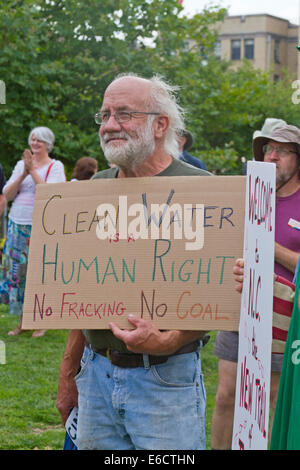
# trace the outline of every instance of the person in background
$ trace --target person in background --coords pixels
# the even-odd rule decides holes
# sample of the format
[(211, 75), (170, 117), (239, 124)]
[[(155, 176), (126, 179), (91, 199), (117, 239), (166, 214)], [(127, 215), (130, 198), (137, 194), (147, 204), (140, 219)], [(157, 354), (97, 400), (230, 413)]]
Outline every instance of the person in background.
[(205, 170), (207, 169), (205, 164), (197, 158), (188, 153), (188, 151), (193, 145), (194, 140), (192, 134), (188, 131), (184, 130), (176, 134), (178, 135), (177, 139), (180, 151), (179, 159), (189, 164), (201, 169)]
[[(10, 314), (17, 314), (20, 318), (19, 325), (7, 335), (14, 336), (22, 333), (21, 324), (28, 256), (34, 203), (37, 184), (66, 182), (64, 167), (61, 162), (50, 158), (49, 154), (52, 150), (55, 139), (53, 132), (48, 127), (36, 127), (29, 133), (28, 142), (30, 149), (25, 150), (22, 158), (15, 166), (11, 176), (4, 187), (3, 192), (7, 200), (13, 200), (8, 217), (8, 232), (3, 254), (6, 267), (6, 278), (1, 283), (0, 290), (2, 301), (6, 298)], [(45, 330), (36, 330), (31, 336), (44, 336)]]
[[(200, 341), (206, 332), (200, 331), (160, 331), (152, 322), (129, 314), (128, 319), (134, 329), (119, 329), (116, 323), (110, 323), (110, 330), (71, 330), (60, 368), (58, 390), (57, 406), (64, 423), (71, 408), (78, 405), (78, 422), (77, 437), (79, 450), (125, 449), (182, 449), (199, 450), (205, 448), (205, 394), (201, 370)], [(101, 146), (108, 163), (116, 165), (95, 175), (92, 179), (137, 178), (144, 177), (210, 175), (209, 173), (180, 161), (175, 129), (183, 127), (182, 116), (172, 87), (157, 77), (150, 79), (130, 75), (116, 78), (106, 89), (101, 109), (94, 117), (99, 128)]]
[[(266, 118), (262, 128), (259, 130), (254, 131), (252, 140), (262, 136), (269, 136), (276, 128), (277, 127), (281, 127), (287, 125), (287, 124), (284, 120), (280, 119), (272, 118)], [(241, 157), (242, 169), (242, 174), (246, 176), (247, 170), (247, 160), (245, 156)]]
[[(255, 160), (267, 162), (276, 164), (276, 204), (275, 227), (275, 265), (274, 270), (276, 274), (292, 282), (298, 261), (300, 250), (300, 237), (296, 221), (300, 222), (300, 129), (294, 126), (287, 125), (285, 121), (267, 118), (261, 131), (256, 131), (253, 136), (253, 151)], [(219, 380), (212, 422), (212, 445), (213, 449), (225, 450), (231, 448), (233, 423), (238, 353), (238, 332), (220, 331), (216, 339), (214, 352), (219, 359), (218, 369), (219, 373)], [(282, 364), (282, 354), (272, 354), (271, 367), (271, 391), (270, 395), (271, 427), (275, 408)]]
[(98, 171), (98, 163), (96, 159), (91, 157), (85, 156), (79, 159), (76, 163), (72, 174), (72, 181), (88, 180), (89, 179)]

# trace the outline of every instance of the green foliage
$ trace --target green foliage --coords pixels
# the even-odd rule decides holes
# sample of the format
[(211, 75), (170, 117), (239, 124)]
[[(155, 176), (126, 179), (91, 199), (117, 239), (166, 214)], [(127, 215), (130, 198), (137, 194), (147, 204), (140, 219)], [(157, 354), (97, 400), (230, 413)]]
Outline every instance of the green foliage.
[(202, 151), (195, 153), (195, 154), (200, 160), (204, 162), (211, 172), (216, 175), (237, 175), (241, 174), (241, 160), (235, 150), (232, 146), (232, 142), (228, 143), (230, 144), (225, 143), (223, 148), (212, 148), (208, 150)]
[[(274, 82), (270, 79), (271, 75), (255, 69), (247, 61), (236, 71), (231, 68), (229, 63), (217, 60), (211, 55), (205, 65), (197, 70), (191, 66), (187, 74), (178, 71), (175, 75), (174, 82), (182, 84), (182, 103), (187, 111), (186, 115), (187, 127), (193, 134), (195, 142), (192, 152), (206, 163), (208, 169), (219, 174), (221, 169), (220, 164), (225, 163), (223, 174), (236, 174), (241, 171), (240, 158), (252, 159), (252, 137), (255, 130), (260, 129), (267, 117), (280, 118), (300, 127), (299, 109), (293, 104), (291, 99), (293, 90), (291, 86), (293, 78), (286, 75), (284, 79), (279, 82)], [(223, 155), (222, 159), (217, 162), (217, 155)], [(238, 166), (236, 159), (238, 155)]]
[(106, 166), (99, 144), (98, 130), (93, 120), (94, 113), (101, 105), (103, 93), (109, 82), (119, 73), (131, 71), (147, 76), (157, 72), (172, 76), (173, 67), (180, 64), (181, 51), (184, 46), (188, 36), (202, 38), (203, 46), (213, 42), (213, 34), (209, 33), (208, 25), (219, 16), (213, 12), (209, 13), (207, 19), (202, 15), (190, 20), (179, 14), (182, 8), (176, 0), (153, 1), (130, 0), (63, 0), (57, 1), (41, 0), (9, 1), (0, 4), (0, 46), (2, 52), (0, 62), (0, 77), (6, 84), (6, 105), (0, 106), (0, 128), (2, 139), (0, 159), (8, 176), (27, 145), (27, 138), (30, 130), (37, 125), (48, 125), (56, 134), (56, 144), (52, 155), (64, 162), (69, 172), (78, 158), (87, 154), (99, 159), (100, 167)]

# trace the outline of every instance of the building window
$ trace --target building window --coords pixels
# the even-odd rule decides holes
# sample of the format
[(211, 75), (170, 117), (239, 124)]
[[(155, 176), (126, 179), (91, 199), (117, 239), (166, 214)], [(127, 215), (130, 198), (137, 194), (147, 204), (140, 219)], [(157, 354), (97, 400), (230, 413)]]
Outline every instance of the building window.
[(240, 60), (241, 58), (241, 40), (232, 40), (231, 43), (231, 60)]
[(275, 41), (274, 48), (274, 61), (276, 64), (280, 64), (280, 40), (276, 39)]
[(245, 39), (244, 44), (244, 56), (245, 58), (250, 60), (254, 59), (254, 39)]
[(221, 41), (216, 41), (214, 47), (214, 53), (216, 58), (221, 59)]

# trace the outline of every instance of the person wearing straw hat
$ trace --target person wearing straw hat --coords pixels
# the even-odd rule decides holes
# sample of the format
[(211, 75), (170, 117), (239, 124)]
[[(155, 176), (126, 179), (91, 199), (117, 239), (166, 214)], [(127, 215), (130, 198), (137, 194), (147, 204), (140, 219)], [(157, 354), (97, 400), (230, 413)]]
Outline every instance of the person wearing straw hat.
[(286, 126), (287, 124), (284, 120), (280, 119), (272, 118), (266, 118), (263, 127), (259, 130), (254, 131), (252, 140), (256, 142), (257, 142), (257, 139), (262, 137), (265, 138), (269, 138), (275, 130), (277, 128)]
[[(276, 274), (292, 282), (300, 253), (300, 238), (299, 234), (300, 220), (300, 129), (281, 120), (267, 118), (261, 131), (255, 131), (253, 135), (253, 152), (255, 161), (262, 161), (276, 164), (276, 205), (275, 228), (275, 263), (274, 270)], [(231, 445), (235, 395), (235, 383), (237, 370), (238, 350), (238, 332), (219, 332), (215, 344), (215, 353), (219, 358), (219, 381), (212, 423), (212, 447), (218, 449), (228, 449)], [(282, 354), (272, 354), (271, 367), (271, 386), (270, 405), (273, 418), (282, 364)]]

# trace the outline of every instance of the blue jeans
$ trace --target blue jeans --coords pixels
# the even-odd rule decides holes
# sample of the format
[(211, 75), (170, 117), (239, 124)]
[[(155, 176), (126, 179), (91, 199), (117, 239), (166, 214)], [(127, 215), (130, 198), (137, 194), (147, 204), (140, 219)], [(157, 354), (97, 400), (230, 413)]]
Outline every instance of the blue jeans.
[(148, 367), (145, 355), (145, 366), (136, 368), (122, 368), (112, 365), (107, 358), (93, 352), (89, 348), (85, 348), (80, 371), (76, 377), (76, 381), (79, 394), (78, 435), (78, 449), (117, 450), (133, 450), (137, 449), (152, 450), (205, 450), (205, 423), (206, 399), (201, 370), (201, 365), (199, 351), (170, 357), (166, 363)]

